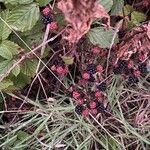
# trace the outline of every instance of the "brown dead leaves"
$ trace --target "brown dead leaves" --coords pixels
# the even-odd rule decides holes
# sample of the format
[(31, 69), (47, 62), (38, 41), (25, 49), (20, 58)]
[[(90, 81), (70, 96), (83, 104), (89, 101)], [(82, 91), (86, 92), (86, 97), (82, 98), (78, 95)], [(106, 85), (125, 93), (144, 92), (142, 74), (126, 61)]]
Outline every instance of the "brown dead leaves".
[(60, 0), (62, 1), (58, 2), (58, 7), (64, 14), (65, 18), (68, 23), (68, 26), (64, 35), (63, 34), (63, 38), (69, 41), (69, 43), (77, 43), (81, 37), (87, 33), (90, 29), (90, 27), (93, 21), (98, 18), (106, 18), (107, 20), (107, 25), (109, 25), (110, 20), (109, 16), (105, 10), (103, 6), (98, 3), (97, 0)]
[(132, 31), (126, 34), (123, 40), (119, 45), (119, 48), (117, 54), (117, 58), (120, 59), (120, 58), (128, 60), (129, 58), (130, 60), (131, 55), (134, 53), (144, 54), (146, 58), (150, 52), (150, 22), (147, 24), (146, 24), (133, 28)]

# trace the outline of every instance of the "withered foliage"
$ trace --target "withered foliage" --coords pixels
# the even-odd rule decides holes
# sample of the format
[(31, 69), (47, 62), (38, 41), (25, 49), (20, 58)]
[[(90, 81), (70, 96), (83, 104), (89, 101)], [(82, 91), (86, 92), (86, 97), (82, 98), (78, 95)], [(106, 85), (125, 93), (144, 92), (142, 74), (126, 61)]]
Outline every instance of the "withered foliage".
[(60, 0), (62, 1), (58, 2), (58, 7), (64, 14), (65, 18), (68, 23), (68, 28), (67, 28), (65, 33), (63, 36), (63, 38), (69, 41), (69, 43), (77, 43), (81, 37), (87, 33), (90, 29), (90, 27), (93, 21), (97, 18), (106, 18), (107, 20), (107, 25), (109, 26), (110, 19), (109, 16), (102, 5), (101, 6), (97, 0)]
[(119, 50), (118, 48), (117, 56), (118, 60), (120, 58), (127, 60), (130, 59), (131, 55), (135, 53), (142, 54), (144, 54), (146, 58), (150, 52), (150, 22), (134, 28), (133, 28), (131, 32), (128, 32), (125, 36), (123, 40), (119, 45)]

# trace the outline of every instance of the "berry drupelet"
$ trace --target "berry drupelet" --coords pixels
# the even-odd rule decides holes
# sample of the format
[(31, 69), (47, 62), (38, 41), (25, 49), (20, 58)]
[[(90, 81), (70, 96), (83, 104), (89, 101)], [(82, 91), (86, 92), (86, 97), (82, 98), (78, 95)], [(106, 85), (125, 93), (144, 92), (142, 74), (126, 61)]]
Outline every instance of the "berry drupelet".
[(91, 74), (90, 77), (88, 81), (90, 82), (94, 82), (95, 80), (95, 79)]
[(148, 73), (147, 68), (147, 67), (146, 63), (143, 63), (139, 65), (138, 68), (141, 73), (141, 74), (145, 74)]
[(113, 70), (114, 74), (117, 75), (121, 74), (122, 73), (122, 69), (118, 67), (114, 67)]
[(98, 104), (97, 109), (98, 113), (105, 112), (106, 109), (102, 103), (98, 102)]
[(130, 86), (131, 85), (138, 83), (139, 81), (137, 77), (133, 75), (132, 75), (130, 76), (129, 77), (127, 82)]
[(53, 23), (53, 19), (49, 16), (42, 16), (42, 22), (46, 25), (51, 23), (52, 21)]
[(106, 91), (107, 87), (105, 82), (101, 82), (103, 83), (100, 83), (97, 87), (99, 91)]
[(92, 75), (96, 73), (97, 72), (96, 65), (94, 64), (90, 64), (86, 67), (88, 68), (86, 69), (88, 73)]
[(75, 112), (79, 115), (81, 115), (84, 109), (85, 108), (81, 105), (77, 105), (75, 108)]
[(123, 68), (121, 69), (125, 69), (128, 68), (128, 64), (127, 61), (123, 60), (119, 60), (118, 63), (118, 67)]

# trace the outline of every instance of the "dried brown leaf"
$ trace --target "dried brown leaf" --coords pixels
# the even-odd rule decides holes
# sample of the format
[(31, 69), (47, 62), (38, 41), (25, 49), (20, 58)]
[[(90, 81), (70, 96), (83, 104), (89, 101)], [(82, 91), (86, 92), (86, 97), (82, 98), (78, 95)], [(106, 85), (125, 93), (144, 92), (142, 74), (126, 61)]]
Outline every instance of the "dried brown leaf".
[(143, 53), (146, 57), (150, 52), (150, 40), (149, 36), (150, 32), (150, 23), (146, 24), (133, 28), (131, 32), (128, 32), (125, 36), (123, 40), (119, 45), (119, 48), (117, 52), (117, 59), (121, 59), (120, 58), (127, 60), (130, 59), (131, 55), (135, 53), (139, 53), (139, 54)]
[(63, 36), (63, 38), (69, 41), (69, 43), (77, 43), (81, 37), (87, 33), (90, 29), (90, 27), (93, 21), (98, 18), (107, 18), (107, 24), (109, 27), (110, 18), (103, 6), (98, 3), (97, 0), (60, 0), (62, 1), (58, 2), (58, 7), (64, 14), (65, 18), (68, 23), (69, 27), (67, 28), (65, 33)]

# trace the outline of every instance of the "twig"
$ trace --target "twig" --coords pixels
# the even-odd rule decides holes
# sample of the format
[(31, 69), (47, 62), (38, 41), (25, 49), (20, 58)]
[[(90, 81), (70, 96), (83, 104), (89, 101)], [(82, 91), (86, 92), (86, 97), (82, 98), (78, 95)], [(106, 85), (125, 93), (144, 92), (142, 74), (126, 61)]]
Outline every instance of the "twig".
[(116, 28), (113, 36), (112, 39), (109, 50), (107, 58), (106, 71), (106, 78), (108, 74), (109, 60), (111, 54), (111, 50), (113, 45), (118, 32), (119, 32), (120, 25), (119, 24)]

